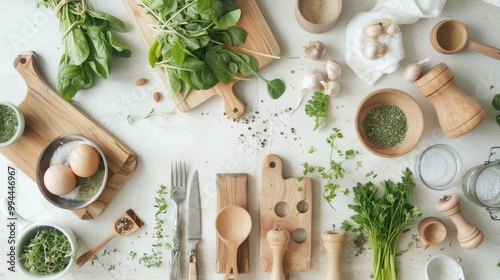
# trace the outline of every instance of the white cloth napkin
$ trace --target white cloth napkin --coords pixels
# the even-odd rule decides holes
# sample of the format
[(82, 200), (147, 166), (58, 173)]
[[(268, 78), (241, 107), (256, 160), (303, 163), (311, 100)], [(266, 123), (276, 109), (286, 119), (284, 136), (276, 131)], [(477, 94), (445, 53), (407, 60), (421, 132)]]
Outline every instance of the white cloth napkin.
[(484, 2), (494, 5), (498, 7), (500, 7), (500, 0), (483, 0)]
[(373, 23), (380, 22), (389, 19), (398, 26), (402, 24), (411, 24), (416, 22), (421, 18), (432, 18), (440, 15), (446, 0), (378, 0), (376, 5), (371, 11), (358, 13), (348, 24), (346, 32), (346, 62), (349, 66), (359, 77), (370, 85), (373, 85), (384, 73), (387, 74), (394, 72), (399, 67), (399, 63), (405, 56), (401, 32), (391, 35), (384, 33), (380, 35), (377, 41), (388, 46), (388, 50), (385, 55), (375, 60), (371, 60), (366, 58), (363, 53), (365, 44), (371, 39), (365, 33), (366, 27)]

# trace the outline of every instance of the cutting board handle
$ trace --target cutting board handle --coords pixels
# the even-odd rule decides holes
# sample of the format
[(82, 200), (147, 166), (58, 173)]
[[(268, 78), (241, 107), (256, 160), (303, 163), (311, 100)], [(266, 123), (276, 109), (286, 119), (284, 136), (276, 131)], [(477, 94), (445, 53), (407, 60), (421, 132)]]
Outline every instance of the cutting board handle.
[(13, 66), (19, 73), (23, 78), (28, 88), (28, 94), (30, 88), (35, 88), (43, 85), (45, 91), (46, 90), (53, 91), (47, 84), (43, 77), (40, 73), (38, 69), (36, 56), (34, 52), (29, 52), (18, 55), (14, 61)]
[(219, 83), (214, 89), (218, 95), (222, 97), (225, 108), (224, 109), (227, 116), (233, 119), (237, 119), (243, 114), (245, 110), (245, 106), (239, 98), (234, 94), (233, 90), (233, 86), (236, 81), (235, 80), (228, 84)]

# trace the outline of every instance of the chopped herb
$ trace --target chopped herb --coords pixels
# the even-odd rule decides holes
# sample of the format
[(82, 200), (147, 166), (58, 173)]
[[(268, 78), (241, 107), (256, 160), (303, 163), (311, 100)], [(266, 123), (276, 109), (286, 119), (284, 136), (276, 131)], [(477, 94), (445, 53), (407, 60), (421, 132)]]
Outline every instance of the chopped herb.
[(18, 122), (16, 114), (14, 110), (10, 107), (6, 105), (0, 105), (0, 143), (2, 143), (6, 142), (12, 138), (15, 134), (17, 130), (18, 124)]
[(98, 169), (92, 176), (84, 178), (80, 177), (77, 177), (77, 186), (80, 186), (76, 199), (84, 201), (91, 199), (98, 191), (103, 181), (104, 177), (104, 167), (101, 163)]
[(399, 143), (401, 143), (405, 137), (407, 129), (407, 121), (403, 111), (396, 106), (392, 105), (382, 105), (370, 110), (362, 121), (362, 126), (365, 134), (369, 141), (376, 145), (386, 147), (392, 147)]

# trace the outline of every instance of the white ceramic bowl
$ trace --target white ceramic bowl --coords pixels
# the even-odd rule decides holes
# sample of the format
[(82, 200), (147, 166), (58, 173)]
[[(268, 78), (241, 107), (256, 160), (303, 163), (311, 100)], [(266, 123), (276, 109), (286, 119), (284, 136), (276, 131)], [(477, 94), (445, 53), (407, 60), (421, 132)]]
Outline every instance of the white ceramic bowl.
[(427, 280), (452, 280), (465, 279), (462, 268), (457, 262), (456, 260), (446, 255), (438, 255), (433, 257), (427, 262), (426, 267), (425, 275)]
[[(37, 279), (50, 280), (57, 279), (61, 277), (67, 273), (72, 267), (74, 263), (76, 258), (77, 248), (77, 241), (75, 236), (71, 230), (63, 226), (60, 226), (52, 223), (44, 222), (35, 222), (30, 224), (21, 230), (17, 240), (16, 255), (18, 269), (24, 277), (31, 279)], [(65, 235), (69, 242), (71, 247), (72, 256), (69, 262), (66, 267), (62, 270), (53, 274), (41, 275), (31, 272), (24, 266), (24, 262), (21, 260), (19, 258), (23, 252), (24, 245), (29, 244), (36, 234), (39, 229), (43, 229), (45, 228), (54, 228)]]
[(12, 144), (19, 139), (22, 135), (24, 131), (25, 125), (25, 121), (24, 116), (21, 110), (15, 105), (9, 102), (0, 101), (0, 105), (3, 105), (9, 107), (15, 111), (17, 117), (18, 125), (16, 132), (13, 137), (9, 140), (5, 142), (0, 142), (0, 148), (8, 146)]

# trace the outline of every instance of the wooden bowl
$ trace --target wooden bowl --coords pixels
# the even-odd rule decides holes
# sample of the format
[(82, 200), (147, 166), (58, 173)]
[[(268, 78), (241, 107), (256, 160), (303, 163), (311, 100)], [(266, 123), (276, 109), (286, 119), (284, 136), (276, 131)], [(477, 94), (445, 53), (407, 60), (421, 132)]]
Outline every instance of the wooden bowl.
[[(423, 114), (419, 105), (411, 96), (404, 92), (396, 89), (386, 88), (372, 92), (361, 101), (356, 113), (355, 124), (358, 137), (367, 150), (379, 156), (388, 158), (401, 156), (412, 150), (420, 140), (424, 126), (424, 119)], [(403, 141), (391, 147), (380, 146), (372, 143), (367, 137), (364, 131), (362, 123), (368, 112), (373, 109), (383, 105), (393, 105), (402, 110), (405, 115), (407, 122), (407, 131)]]
[(296, 0), (295, 16), (298, 24), (305, 30), (311, 33), (322, 33), (331, 29), (336, 23), (340, 15), (342, 8), (342, 0)]

